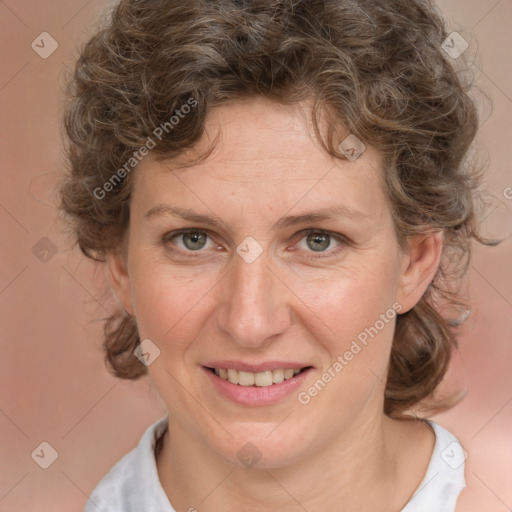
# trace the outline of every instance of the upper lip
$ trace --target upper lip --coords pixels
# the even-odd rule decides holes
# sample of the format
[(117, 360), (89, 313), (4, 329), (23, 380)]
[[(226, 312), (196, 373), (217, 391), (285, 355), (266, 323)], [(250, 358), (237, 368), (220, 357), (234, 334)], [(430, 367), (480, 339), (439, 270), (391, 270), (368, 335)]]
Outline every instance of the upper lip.
[(205, 367), (212, 368), (234, 369), (243, 371), (256, 373), (270, 370), (283, 369), (300, 369), (311, 366), (300, 362), (282, 361), (267, 361), (259, 363), (249, 363), (241, 361), (231, 360), (217, 360), (215, 361), (210, 361), (204, 364)]

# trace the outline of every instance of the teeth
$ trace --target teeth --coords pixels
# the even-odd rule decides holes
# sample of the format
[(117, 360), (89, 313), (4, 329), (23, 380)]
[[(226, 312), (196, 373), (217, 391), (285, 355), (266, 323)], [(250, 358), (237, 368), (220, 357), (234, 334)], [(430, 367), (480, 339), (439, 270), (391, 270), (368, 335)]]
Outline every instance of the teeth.
[(227, 380), (233, 384), (238, 384), (239, 382), (238, 371), (234, 369), (228, 369), (227, 372)]
[(239, 371), (238, 374), (238, 384), (242, 386), (253, 386), (255, 381), (255, 374), (251, 372)]
[(294, 370), (292, 369), (285, 369), (284, 372), (284, 378), (285, 380), (290, 378), (294, 376)]
[(279, 383), (283, 381), (284, 381), (284, 370), (282, 369), (272, 370), (272, 382), (275, 383)]
[(300, 373), (301, 369), (282, 369), (268, 370), (256, 373), (243, 371), (238, 371), (234, 369), (215, 368), (214, 370), (216, 375), (223, 379), (228, 381), (233, 384), (237, 384), (243, 386), (250, 386), (265, 387), (282, 382), (285, 380), (289, 379)]
[(254, 379), (256, 387), (257, 386), (263, 387), (272, 385), (273, 381), (272, 374), (272, 370), (267, 370), (269, 371), (260, 372), (256, 373)]

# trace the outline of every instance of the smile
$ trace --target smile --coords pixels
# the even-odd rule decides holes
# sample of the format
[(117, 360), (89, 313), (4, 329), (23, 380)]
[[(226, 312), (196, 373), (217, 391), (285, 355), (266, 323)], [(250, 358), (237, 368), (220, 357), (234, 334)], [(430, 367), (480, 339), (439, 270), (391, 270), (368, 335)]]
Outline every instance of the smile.
[(280, 383), (297, 375), (306, 368), (290, 369), (277, 369), (258, 372), (252, 372), (239, 370), (228, 368), (215, 368), (211, 369), (219, 377), (233, 384), (243, 386), (252, 386), (265, 387)]
[(267, 406), (275, 404), (288, 397), (293, 397), (304, 384), (307, 376), (315, 369), (311, 366), (300, 366), (300, 364), (287, 364), (288, 368), (283, 368), (283, 364), (248, 365), (240, 363), (236, 364), (237, 368), (230, 368), (229, 361), (219, 362), (213, 363), (203, 366), (204, 373), (220, 397), (244, 406)]

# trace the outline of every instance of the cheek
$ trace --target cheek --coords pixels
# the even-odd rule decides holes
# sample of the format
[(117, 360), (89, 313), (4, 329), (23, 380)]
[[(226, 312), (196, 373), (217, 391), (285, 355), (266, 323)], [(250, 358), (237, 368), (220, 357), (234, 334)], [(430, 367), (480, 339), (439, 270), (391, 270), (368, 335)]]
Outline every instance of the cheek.
[(325, 284), (321, 293), (309, 293), (308, 302), (314, 314), (308, 313), (308, 321), (302, 319), (303, 325), (309, 322), (308, 331), (315, 333), (317, 346), (321, 344), (327, 354), (316, 380), (303, 389), (299, 399), (300, 404), (312, 405), (314, 411), (329, 411), (342, 421), (358, 415), (365, 405), (383, 398), (397, 311), (401, 309), (394, 300), (391, 283), (381, 281), (377, 286), (374, 280), (366, 281), (354, 278)]
[[(323, 361), (322, 374), (314, 389), (306, 390), (305, 401), (314, 396), (322, 394), (317, 403), (329, 409), (345, 409), (344, 415), (348, 411), (357, 409), (368, 400), (371, 395), (377, 396), (382, 393), (376, 391), (384, 388), (397, 313), (402, 309), (395, 301), (397, 285), (396, 261), (391, 258), (376, 258), (373, 265), (346, 267), (335, 277), (319, 280), (302, 287), (298, 292), (309, 308), (301, 320), (316, 337), (316, 342), (322, 344), (329, 356)], [(320, 392), (324, 385), (331, 389), (326, 393)]]
[(327, 276), (323, 279), (312, 282), (303, 282), (301, 286), (296, 287), (297, 294), (308, 307), (310, 319), (323, 324), (326, 332), (330, 332), (330, 338), (342, 342), (338, 348), (342, 348), (347, 340), (356, 338), (358, 334), (373, 326), (378, 322), (377, 328), (387, 334), (389, 329), (385, 328), (390, 322), (388, 317), (384, 327), (380, 319), (391, 307), (390, 317), (393, 310), (396, 294), (396, 281), (393, 277), (393, 273), (389, 266), (375, 271), (357, 269), (352, 271), (345, 269), (337, 275)]
[(165, 346), (167, 350), (182, 350), (196, 335), (201, 325), (201, 317), (205, 315), (204, 307), (207, 303), (207, 296), (214, 283), (207, 275), (196, 274), (193, 278), (178, 274), (161, 265), (146, 262), (135, 267), (132, 294), (137, 323), (141, 337), (149, 338)]

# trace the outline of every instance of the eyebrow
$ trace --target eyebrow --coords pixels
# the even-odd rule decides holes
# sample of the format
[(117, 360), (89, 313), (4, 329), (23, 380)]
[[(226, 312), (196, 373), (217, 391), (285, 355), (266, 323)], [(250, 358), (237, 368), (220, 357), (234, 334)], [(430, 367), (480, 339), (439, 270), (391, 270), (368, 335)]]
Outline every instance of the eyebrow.
[[(362, 220), (371, 218), (368, 213), (345, 206), (341, 205), (338, 206), (305, 212), (299, 215), (289, 215), (281, 218), (270, 228), (273, 230), (279, 229), (309, 222), (332, 221), (344, 217), (354, 220)], [(176, 216), (189, 221), (194, 222), (215, 228), (223, 227), (226, 228), (226, 224), (220, 218), (210, 215), (200, 214), (189, 209), (163, 204), (159, 204), (148, 211), (143, 218), (150, 218), (155, 216), (168, 215)]]

